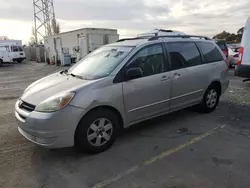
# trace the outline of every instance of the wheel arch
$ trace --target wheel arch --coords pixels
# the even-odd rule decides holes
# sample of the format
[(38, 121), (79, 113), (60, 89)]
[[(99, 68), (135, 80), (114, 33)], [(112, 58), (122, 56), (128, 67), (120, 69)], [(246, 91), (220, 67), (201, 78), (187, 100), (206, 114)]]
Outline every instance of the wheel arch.
[(219, 95), (221, 95), (222, 91), (222, 87), (221, 83), (217, 80), (214, 81), (208, 86), (215, 85), (219, 88)]
[(119, 123), (120, 129), (123, 129), (124, 127), (124, 119), (122, 115), (118, 109), (112, 106), (108, 105), (102, 105), (94, 107), (89, 110), (88, 111), (88, 112), (84, 114), (79, 122), (79, 124), (81, 120), (89, 114), (92, 113), (97, 110), (102, 109), (102, 110), (104, 109), (109, 110), (116, 114), (117, 115), (119, 119)]

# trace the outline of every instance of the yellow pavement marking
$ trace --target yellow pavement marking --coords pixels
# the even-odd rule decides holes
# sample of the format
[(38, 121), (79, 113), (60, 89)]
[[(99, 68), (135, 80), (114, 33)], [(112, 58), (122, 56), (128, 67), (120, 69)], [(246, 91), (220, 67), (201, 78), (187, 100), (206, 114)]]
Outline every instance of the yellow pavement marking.
[(92, 187), (94, 188), (102, 188), (115, 182), (132, 173), (143, 167), (147, 166), (157, 161), (166, 157), (183, 149), (203, 139), (216, 132), (217, 130), (222, 129), (226, 126), (222, 125), (221, 125), (199, 136), (194, 138), (187, 142), (176, 147), (166, 151), (150, 159), (145, 161), (141, 164), (140, 165), (136, 165), (121, 173), (111, 178), (97, 184)]

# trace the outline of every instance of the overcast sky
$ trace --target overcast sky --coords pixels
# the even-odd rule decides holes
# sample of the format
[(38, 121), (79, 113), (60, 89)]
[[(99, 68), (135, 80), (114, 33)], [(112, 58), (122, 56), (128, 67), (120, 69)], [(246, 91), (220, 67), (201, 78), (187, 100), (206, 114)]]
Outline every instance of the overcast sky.
[[(191, 34), (195, 34), (212, 36), (224, 30), (231, 32), (236, 32), (240, 27), (244, 26), (246, 20), (250, 15), (250, 0), (163, 0), (54, 0), (55, 11), (57, 20), (60, 22), (62, 32), (65, 31), (87, 27), (117, 28), (120, 35), (124, 37), (129, 36), (133, 36), (139, 33), (151, 30), (156, 28), (173, 29), (182, 31)], [(7, 36), (14, 39), (21, 39), (26, 43), (31, 35), (31, 29), (33, 25), (33, 7), (32, 0), (0, 0), (0, 36)]]

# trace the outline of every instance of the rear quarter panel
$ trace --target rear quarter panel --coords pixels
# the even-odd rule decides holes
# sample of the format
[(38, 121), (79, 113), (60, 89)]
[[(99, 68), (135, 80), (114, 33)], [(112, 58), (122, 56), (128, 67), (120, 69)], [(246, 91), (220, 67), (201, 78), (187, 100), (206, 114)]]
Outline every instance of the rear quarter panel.
[(221, 84), (221, 93), (223, 94), (228, 87), (229, 85), (228, 73), (229, 71), (228, 66), (227, 66), (225, 61), (220, 61), (213, 63), (215, 68), (216, 69), (212, 69), (214, 70), (213, 74), (211, 74), (211, 79), (210, 83), (217, 81)]

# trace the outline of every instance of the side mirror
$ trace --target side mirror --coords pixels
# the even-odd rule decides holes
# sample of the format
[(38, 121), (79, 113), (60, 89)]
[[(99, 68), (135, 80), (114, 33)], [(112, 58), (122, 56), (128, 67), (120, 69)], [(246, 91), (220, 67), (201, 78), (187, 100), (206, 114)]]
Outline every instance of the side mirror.
[(131, 68), (126, 71), (126, 76), (128, 80), (139, 78), (143, 76), (143, 72), (141, 68)]

